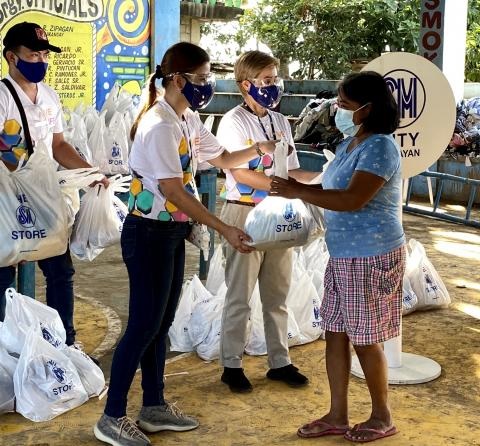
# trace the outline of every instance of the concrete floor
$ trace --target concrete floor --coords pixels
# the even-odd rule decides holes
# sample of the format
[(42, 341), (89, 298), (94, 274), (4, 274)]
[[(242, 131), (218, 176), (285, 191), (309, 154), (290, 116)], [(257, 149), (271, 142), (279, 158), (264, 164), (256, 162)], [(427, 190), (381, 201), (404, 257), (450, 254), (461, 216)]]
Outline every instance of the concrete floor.
[[(476, 229), (412, 215), (404, 215), (404, 225), (408, 238), (414, 237), (423, 243), (431, 260), (445, 282), (453, 301), (449, 309), (414, 313), (404, 318), (403, 350), (432, 358), (442, 366), (442, 375), (431, 383), (409, 386), (391, 386), (390, 393), (394, 418), (400, 434), (384, 440), (380, 444), (404, 446), (480, 445), (480, 232)], [(328, 387), (325, 370), (323, 341), (291, 348), (292, 359), (312, 381), (306, 389), (296, 390), (265, 379), (266, 361), (265, 357), (247, 357), (245, 363), (246, 371), (255, 388), (252, 394), (234, 395), (219, 381), (220, 369), (216, 362), (206, 363), (194, 355), (182, 355), (170, 358), (166, 371), (166, 395), (169, 400), (178, 402), (180, 407), (200, 419), (201, 425), (197, 430), (185, 433), (159, 433), (151, 436), (152, 443), (160, 445), (231, 445), (322, 444), (326, 445), (351, 444), (341, 437), (305, 440), (296, 438), (295, 432), (299, 426), (322, 415), (328, 406)], [(78, 338), (84, 342), (87, 351), (101, 356), (102, 367), (108, 378), (112, 348), (127, 317), (128, 283), (117, 246), (101, 254), (92, 264), (77, 262), (76, 287), (78, 297), (76, 311)], [(47, 423), (33, 423), (16, 414), (0, 415), (0, 446), (100, 445), (93, 437), (92, 427), (102, 412), (105, 401), (93, 399), (82, 406)], [(351, 423), (363, 421), (369, 415), (369, 400), (365, 382), (352, 376), (350, 392)], [(141, 403), (140, 380), (137, 375), (130, 394), (129, 415), (135, 416)], [(198, 265), (198, 253), (192, 250), (188, 256), (186, 277), (193, 275)], [(42, 294), (42, 280), (38, 279), (38, 293)]]

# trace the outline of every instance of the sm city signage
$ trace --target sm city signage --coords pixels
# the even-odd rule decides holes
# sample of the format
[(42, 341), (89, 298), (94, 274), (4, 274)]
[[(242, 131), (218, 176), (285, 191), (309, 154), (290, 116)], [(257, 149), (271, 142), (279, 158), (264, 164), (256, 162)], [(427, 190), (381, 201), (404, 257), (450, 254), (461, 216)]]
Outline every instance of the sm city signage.
[(388, 53), (372, 61), (363, 68), (369, 70), (375, 71), (383, 75), (397, 102), (400, 115), (400, 124), (393, 136), (400, 147), (402, 159), (402, 172), (403, 178), (408, 178), (423, 172), (435, 162), (445, 150), (453, 134), (456, 116), (456, 105), (452, 90), (447, 80), (443, 74), (433, 63), (422, 57), (414, 54), (397, 52), (398, 53)]

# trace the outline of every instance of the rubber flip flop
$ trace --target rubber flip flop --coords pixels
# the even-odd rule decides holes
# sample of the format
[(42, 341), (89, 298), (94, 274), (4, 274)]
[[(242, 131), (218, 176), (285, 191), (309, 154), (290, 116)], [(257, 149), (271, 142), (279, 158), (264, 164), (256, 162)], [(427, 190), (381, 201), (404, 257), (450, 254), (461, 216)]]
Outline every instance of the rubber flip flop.
[[(302, 438), (310, 438), (326, 436), (331, 435), (345, 435), (351, 427), (347, 426), (334, 426), (322, 420), (318, 419), (306, 424), (297, 430), (297, 435)], [(301, 431), (304, 429), (310, 429), (316, 427), (325, 428), (319, 432), (315, 432), (307, 433)]]
[[(388, 437), (396, 434), (399, 432), (395, 426), (393, 426), (386, 430), (377, 429), (369, 428), (363, 428), (356, 424), (353, 429), (346, 432), (344, 438), (348, 440), (353, 442), (364, 443), (373, 441)], [(368, 434), (374, 434), (368, 438), (364, 439), (360, 438), (355, 438), (350, 434), (355, 433), (355, 435), (363, 433)]]

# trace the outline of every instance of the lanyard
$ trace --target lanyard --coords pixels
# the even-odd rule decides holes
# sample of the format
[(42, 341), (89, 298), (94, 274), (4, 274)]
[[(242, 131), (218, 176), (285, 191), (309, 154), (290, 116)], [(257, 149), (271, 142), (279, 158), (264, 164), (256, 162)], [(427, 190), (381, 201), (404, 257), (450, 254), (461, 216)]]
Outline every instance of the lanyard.
[(197, 163), (195, 162), (193, 150), (191, 144), (190, 131), (188, 127), (187, 121), (182, 115), (182, 119), (180, 127), (181, 127), (182, 133), (187, 142), (187, 146), (190, 158), (190, 163), (192, 170), (192, 178), (196, 173), (196, 171)]
[[(252, 109), (244, 102), (241, 106), (251, 113), (256, 115), (261, 128), (266, 138), (266, 140), (270, 140), (271, 139), (268, 134), (265, 127), (261, 121), (260, 117), (254, 113)], [(276, 133), (274, 128), (273, 121), (271, 114), (267, 111), (268, 118), (269, 116), (270, 126), (271, 130), (273, 139), (276, 139)]]

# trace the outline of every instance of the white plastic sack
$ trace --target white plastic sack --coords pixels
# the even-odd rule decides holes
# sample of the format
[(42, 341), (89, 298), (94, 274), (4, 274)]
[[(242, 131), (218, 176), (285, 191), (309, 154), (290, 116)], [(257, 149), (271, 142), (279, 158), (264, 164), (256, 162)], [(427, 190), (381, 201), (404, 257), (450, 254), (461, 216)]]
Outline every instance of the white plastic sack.
[(414, 239), (410, 239), (408, 244), (410, 253), (407, 257), (406, 274), (418, 299), (417, 310), (425, 310), (446, 307), (451, 303), (451, 299), (444, 283), (433, 265), (428, 258), (422, 244)]
[(24, 346), (26, 336), (30, 329), (33, 327), (39, 330), (45, 329), (55, 338), (64, 343), (66, 339), (66, 333), (62, 322), (56, 310), (36, 300), (17, 292), (12, 288), (7, 288), (5, 295), (6, 300), (5, 317), (4, 322), (0, 328), (0, 341), (8, 352), (20, 354)]
[(70, 359), (76, 368), (81, 381), (89, 397), (99, 396), (105, 387), (105, 379), (102, 371), (92, 360), (89, 356), (82, 351), (70, 346), (66, 346), (61, 351)]
[(67, 208), (56, 177), (57, 163), (48, 155), (48, 150), (44, 143), (39, 141), (27, 164), (10, 173), (3, 163), (0, 163), (0, 226), (2, 230), (2, 243), (0, 243), (0, 267), (14, 265), (24, 260), (33, 261), (60, 255), (66, 251), (68, 240), (68, 225)]
[(67, 356), (44, 340), (36, 329), (32, 328), (28, 333), (25, 344), (22, 350), (14, 376), (14, 388), (17, 401), (16, 410), (31, 421), (47, 421), (61, 414), (82, 404), (89, 399), (73, 363)]
[(404, 274), (403, 283), (403, 288), (402, 311), (402, 315), (406, 315), (412, 313), (417, 309), (418, 303), (418, 299), (416, 294), (411, 285), (409, 278)]
[(191, 281), (185, 282), (182, 289), (182, 293), (176, 311), (174, 320), (169, 330), (170, 347), (172, 351), (189, 352), (194, 350), (191, 338), (189, 332), (191, 326), (190, 321), (194, 308), (198, 302), (210, 299), (212, 296), (205, 288), (197, 275), (194, 275)]
[[(323, 330), (320, 327), (320, 318), (319, 311), (321, 300), (313, 284), (312, 279), (313, 273), (305, 272), (302, 277), (291, 286), (287, 297), (286, 304), (289, 310), (291, 310), (298, 328), (298, 339), (296, 345), (306, 344), (320, 338), (323, 334)], [(288, 344), (293, 346), (293, 343)]]
[(102, 173), (110, 175), (117, 174), (128, 174), (128, 140), (123, 119), (116, 111), (107, 127), (105, 123), (105, 116), (108, 110), (104, 110), (100, 115), (89, 137), (88, 144), (92, 151), (95, 165), (99, 167)]
[(68, 118), (68, 122), (65, 128), (64, 133), (65, 140), (73, 146), (84, 160), (90, 164), (93, 164), (93, 159), (92, 152), (88, 144), (88, 136), (87, 127), (83, 118), (80, 114), (75, 111), (67, 111)]
[(0, 414), (14, 411), (15, 403), (15, 397), (13, 380), (13, 376), (17, 365), (18, 359), (12, 357), (2, 345), (0, 345)]
[(123, 177), (117, 176), (112, 179), (108, 188), (106, 188), (101, 184), (88, 189), (82, 198), (80, 208), (74, 225), (70, 242), (70, 250), (79, 260), (92, 260), (98, 255), (107, 247), (119, 242), (124, 221), (128, 213), (127, 207), (119, 198), (115, 196), (115, 192), (121, 191), (125, 191), (125, 184), (130, 181), (131, 177)]
[(245, 231), (252, 239), (250, 245), (260, 250), (265, 250), (301, 246), (306, 244), (314, 227), (314, 223), (313, 219), (305, 205), (302, 201), (297, 199), (291, 200), (280, 197), (276, 197), (268, 196), (257, 205), (248, 215), (245, 224)]
[(80, 207), (80, 202), (79, 189), (86, 187), (96, 181), (99, 181), (103, 179), (104, 175), (98, 172), (98, 168), (81, 168), (79, 169), (61, 170), (57, 171), (57, 177), (67, 208), (67, 223), (69, 228), (72, 227), (77, 213)]
[(205, 287), (212, 295), (216, 295), (221, 286), (225, 281), (225, 259), (223, 253), (222, 244), (219, 244), (215, 250), (213, 255), (210, 261), (209, 269)]

